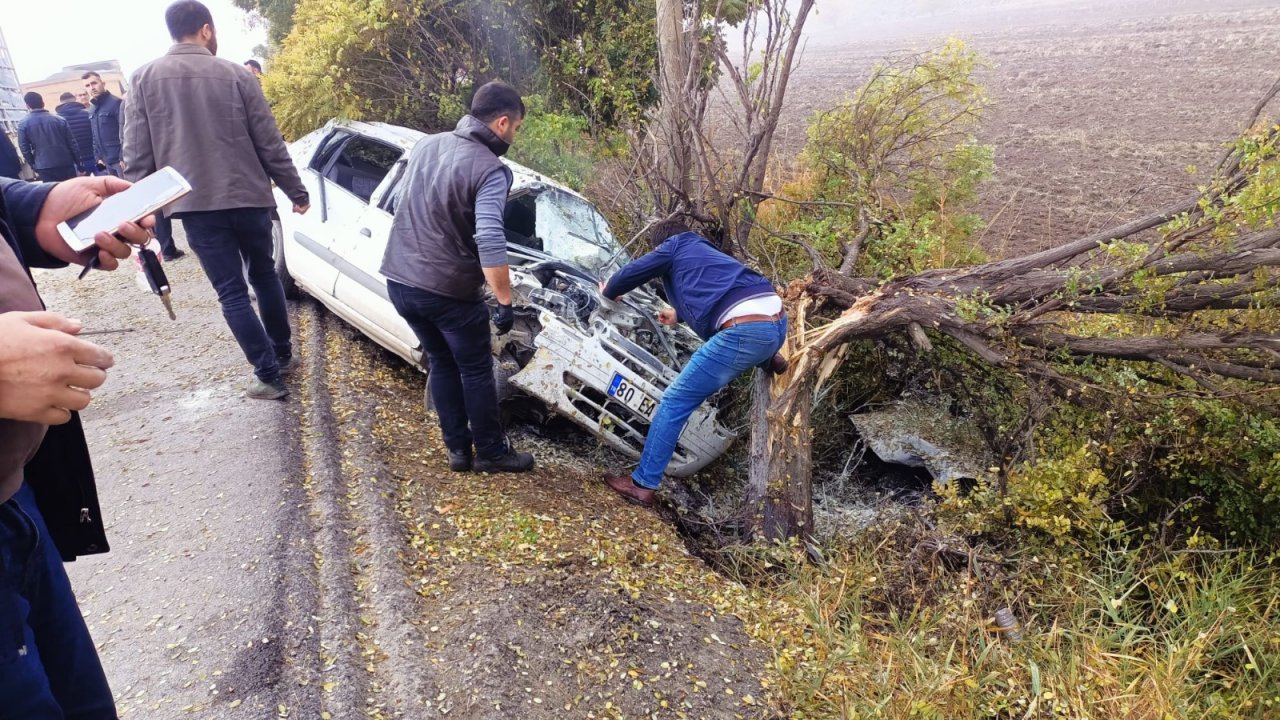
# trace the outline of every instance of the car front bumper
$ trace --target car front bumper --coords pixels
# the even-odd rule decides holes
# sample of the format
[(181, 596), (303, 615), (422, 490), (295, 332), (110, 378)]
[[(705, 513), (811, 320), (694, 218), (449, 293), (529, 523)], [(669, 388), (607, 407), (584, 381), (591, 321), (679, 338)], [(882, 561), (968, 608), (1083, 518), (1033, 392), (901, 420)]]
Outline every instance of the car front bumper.
[[(634, 459), (639, 459), (650, 420), (607, 393), (616, 373), (657, 402), (677, 374), (647, 351), (620, 334), (605, 321), (593, 322), (589, 334), (575, 329), (544, 309), (540, 314), (542, 329), (535, 339), (535, 353), (525, 367), (509, 378), (512, 385), (544, 402), (555, 412), (576, 422), (616, 450)], [(696, 409), (685, 426), (666, 473), (681, 478), (693, 474), (723, 454), (735, 438), (734, 434), (718, 422), (716, 410), (705, 405)]]

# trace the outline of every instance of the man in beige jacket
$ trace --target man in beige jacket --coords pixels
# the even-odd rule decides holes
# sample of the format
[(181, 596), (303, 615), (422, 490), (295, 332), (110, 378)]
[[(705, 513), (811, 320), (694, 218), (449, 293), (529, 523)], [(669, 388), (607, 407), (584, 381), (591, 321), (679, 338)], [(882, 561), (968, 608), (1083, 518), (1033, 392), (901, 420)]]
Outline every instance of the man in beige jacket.
[[(227, 323), (257, 376), (244, 393), (255, 399), (279, 399), (289, 393), (281, 377), (294, 367), (284, 292), (272, 256), (272, 180), (286, 194), (298, 214), (309, 209), (309, 197), (295, 168), (257, 80), (241, 65), (216, 57), (217, 37), (209, 9), (196, 0), (179, 0), (168, 7), (164, 17), (175, 43), (167, 54), (143, 66), (133, 75), (125, 106), (124, 152), (125, 178), (135, 181), (169, 164), (190, 181), (192, 192), (169, 207), (168, 214), (182, 220), (187, 240), (216, 291)], [(243, 268), (258, 298), (259, 318), (251, 306)]]

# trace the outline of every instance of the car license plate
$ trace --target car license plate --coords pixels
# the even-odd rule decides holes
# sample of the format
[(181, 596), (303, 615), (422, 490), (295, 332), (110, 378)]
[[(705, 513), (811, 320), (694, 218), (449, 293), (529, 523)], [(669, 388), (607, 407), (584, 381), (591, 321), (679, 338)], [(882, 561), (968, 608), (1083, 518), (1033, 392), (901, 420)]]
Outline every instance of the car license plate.
[(615, 373), (608, 389), (608, 395), (616, 398), (629, 408), (647, 420), (651, 419), (658, 403), (619, 374)]

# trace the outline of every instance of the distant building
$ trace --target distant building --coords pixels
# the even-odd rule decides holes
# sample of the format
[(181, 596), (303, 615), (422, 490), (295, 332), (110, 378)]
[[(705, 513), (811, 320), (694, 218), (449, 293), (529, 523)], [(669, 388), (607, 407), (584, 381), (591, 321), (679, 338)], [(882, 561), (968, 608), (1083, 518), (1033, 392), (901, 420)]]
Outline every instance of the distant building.
[(45, 100), (46, 107), (52, 110), (59, 104), (59, 98), (63, 92), (78, 94), (84, 90), (83, 74), (88, 71), (98, 72), (108, 89), (120, 98), (124, 96), (126, 79), (117, 60), (106, 60), (67, 66), (61, 71), (39, 81), (23, 83), (21, 87), (23, 93), (32, 91), (39, 92)]
[(0, 130), (14, 136), (19, 122), (26, 117), (27, 113), (22, 97), (23, 93), (2, 31), (0, 31)]

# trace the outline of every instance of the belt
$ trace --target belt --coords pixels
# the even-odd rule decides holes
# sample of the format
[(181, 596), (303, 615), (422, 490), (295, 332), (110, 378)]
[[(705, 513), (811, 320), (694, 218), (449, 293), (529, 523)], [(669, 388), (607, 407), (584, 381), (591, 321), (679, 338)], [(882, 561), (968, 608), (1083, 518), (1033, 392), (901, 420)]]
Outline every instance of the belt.
[(781, 311), (773, 315), (754, 314), (741, 316), (729, 319), (719, 327), (720, 330), (728, 329), (743, 324), (759, 322), (774, 322), (784, 317), (786, 311)]

